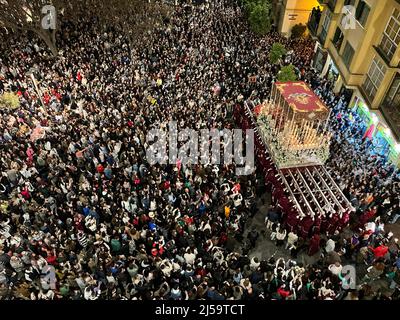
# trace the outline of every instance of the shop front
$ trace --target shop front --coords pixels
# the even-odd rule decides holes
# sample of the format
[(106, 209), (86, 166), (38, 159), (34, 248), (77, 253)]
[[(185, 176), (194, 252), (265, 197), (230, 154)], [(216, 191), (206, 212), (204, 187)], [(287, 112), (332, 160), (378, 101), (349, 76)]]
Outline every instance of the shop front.
[(361, 119), (359, 125), (364, 134), (364, 138), (368, 138), (371, 142), (371, 154), (379, 155), (396, 164), (399, 165), (400, 149), (400, 145), (393, 136), (391, 129), (387, 125), (380, 114), (369, 110), (363, 99), (357, 96), (355, 100), (354, 108)]
[(322, 73), (327, 62), (328, 56), (328, 55), (327, 51), (322, 48), (319, 44), (318, 42), (317, 42), (315, 54), (313, 63), (313, 67), (318, 73), (322, 74)]
[(374, 131), (374, 128), (371, 130), (371, 125), (376, 125), (377, 123), (376, 124), (377, 117), (373, 117), (373, 116), (369, 110), (369, 109), (362, 99), (358, 97), (356, 97), (355, 101), (354, 108), (361, 119), (359, 125), (364, 133), (366, 130)]
[(338, 80), (339, 76), (339, 72), (335, 64), (332, 59), (328, 59), (330, 60), (328, 69), (327, 73), (327, 77), (329, 81), (330, 80), (334, 83)]

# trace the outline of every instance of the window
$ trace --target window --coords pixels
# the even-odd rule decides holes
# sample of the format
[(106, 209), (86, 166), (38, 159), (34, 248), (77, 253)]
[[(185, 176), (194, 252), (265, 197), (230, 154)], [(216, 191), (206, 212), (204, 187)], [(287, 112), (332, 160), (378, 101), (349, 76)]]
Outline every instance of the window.
[(323, 30), (324, 28), (327, 32), (328, 30), (331, 19), (331, 14), (328, 10), (326, 13), (326, 14), (323, 24)]
[(386, 97), (386, 102), (387, 104), (392, 106), (396, 106), (400, 107), (400, 76), (398, 75), (397, 75), (394, 80), (390, 89)]
[(344, 6), (345, 4), (345, 6), (350, 5), (354, 6), (355, 2), (355, 0), (345, 0)]
[(395, 9), (389, 21), (383, 34), (382, 40), (379, 47), (383, 52), (389, 60), (391, 60), (400, 42), (400, 11), (397, 9)]
[(364, 90), (370, 99), (371, 100), (373, 100), (381, 84), (386, 73), (386, 68), (382, 61), (381, 62), (377, 56), (375, 56), (374, 60), (373, 60), (366, 77), (366, 79), (363, 85)]
[(332, 15), (330, 11), (326, 11), (326, 14), (322, 25), (322, 29), (320, 33), (320, 39), (322, 44), (324, 44), (326, 39), (329, 27), (331, 20), (331, 15)]
[(361, 0), (358, 4), (356, 11), (356, 18), (363, 27), (365, 27), (368, 16), (370, 11), (370, 7), (364, 2), (366, 1)]
[(332, 41), (336, 49), (339, 51), (342, 44), (343, 40), (344, 37), (342, 32), (340, 28), (338, 26), (337, 28), (334, 37)]
[(354, 50), (352, 46), (351, 46), (349, 42), (346, 42), (342, 56), (344, 64), (346, 65), (349, 70), (354, 54)]
[(331, 11), (334, 12), (336, 5), (337, 0), (328, 0), (328, 3), (327, 4)]
[[(381, 110), (386, 119), (388, 123), (392, 128), (395, 137), (399, 140), (400, 138), (400, 74), (397, 73), (393, 81), (385, 98), (384, 102), (381, 106)], [(397, 153), (396, 156), (397, 158)]]

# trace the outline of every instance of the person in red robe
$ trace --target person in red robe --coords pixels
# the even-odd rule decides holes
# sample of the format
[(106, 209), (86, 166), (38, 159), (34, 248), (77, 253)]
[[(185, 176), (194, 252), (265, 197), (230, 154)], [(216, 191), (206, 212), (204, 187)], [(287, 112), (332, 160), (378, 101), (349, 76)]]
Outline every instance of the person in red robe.
[(314, 222), (311, 216), (306, 216), (299, 222), (300, 236), (305, 239), (307, 239), (309, 234), (309, 232)]
[(285, 218), (284, 222), (287, 227), (290, 230), (288, 231), (294, 232), (296, 233), (298, 225), (298, 223), (297, 212), (291, 209), (285, 217)]
[(348, 210), (346, 210), (342, 215), (339, 220), (339, 229), (341, 230), (346, 227), (347, 227), (348, 224), (350, 219), (350, 211)]
[(374, 207), (372, 208), (361, 215), (361, 218), (360, 216), (358, 227), (362, 227), (363, 226), (376, 215), (377, 211), (377, 209), (378, 208)]
[(312, 230), (313, 235), (316, 234), (320, 234), (321, 230), (321, 226), (322, 220), (321, 215), (317, 215), (314, 219), (314, 224)]
[(333, 235), (338, 228), (339, 216), (337, 213), (333, 213), (331, 217), (329, 219), (329, 224), (327, 230), (328, 234)]
[(321, 220), (321, 224), (320, 233), (325, 233), (327, 230), (329, 225), (329, 221), (327, 216), (326, 215), (322, 215)]
[(289, 201), (287, 197), (286, 196), (282, 196), (279, 200), (279, 204), (282, 208), (283, 212), (288, 212), (291, 206)]
[(278, 201), (278, 203), (280, 199), (284, 196), (284, 192), (283, 189), (278, 186), (277, 187), (277, 182), (275, 185), (274, 183), (273, 194), (272, 192), (273, 197), (273, 201)]
[(308, 255), (311, 256), (312, 256), (316, 254), (320, 249), (320, 235), (318, 234), (314, 234), (312, 238), (311, 237), (309, 246)]

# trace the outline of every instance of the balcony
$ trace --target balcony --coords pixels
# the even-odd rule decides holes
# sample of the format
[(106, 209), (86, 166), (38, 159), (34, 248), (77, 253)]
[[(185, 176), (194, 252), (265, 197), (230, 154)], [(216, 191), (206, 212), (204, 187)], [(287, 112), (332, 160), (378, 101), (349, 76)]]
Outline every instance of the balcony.
[(390, 59), (384, 51), (381, 46), (373, 46), (376, 52), (385, 63), (387, 67), (391, 67), (391, 63), (390, 65), (391, 60)]
[(326, 4), (327, 6), (331, 11), (333, 13), (335, 12), (335, 8), (336, 6), (337, 0), (328, 0)]
[(322, 29), (319, 35), (318, 34), (318, 38), (322, 46), (325, 46), (326, 39), (327, 37), (327, 33), (325, 29)]
[(397, 49), (397, 46), (390, 40), (386, 34), (384, 34), (382, 40), (379, 45), (375, 48), (388, 65), (390, 65), (390, 63)]
[(400, 74), (397, 74), (394, 79), (382, 104), (380, 109), (386, 121), (392, 130), (393, 133), (398, 141), (400, 140)]
[(310, 15), (309, 20), (307, 24), (308, 28), (309, 28), (310, 32), (313, 36), (317, 36), (318, 27), (320, 22), (322, 13), (321, 10), (317, 10), (316, 8), (313, 8), (312, 12)]
[(380, 110), (393, 133), (398, 142), (400, 139), (400, 105), (395, 105), (387, 103), (385, 103), (381, 106)]
[(373, 97), (371, 95), (369, 90), (365, 88), (365, 83), (361, 84), (363, 85), (358, 86), (358, 88), (363, 98), (368, 105), (371, 106), (373, 101)]

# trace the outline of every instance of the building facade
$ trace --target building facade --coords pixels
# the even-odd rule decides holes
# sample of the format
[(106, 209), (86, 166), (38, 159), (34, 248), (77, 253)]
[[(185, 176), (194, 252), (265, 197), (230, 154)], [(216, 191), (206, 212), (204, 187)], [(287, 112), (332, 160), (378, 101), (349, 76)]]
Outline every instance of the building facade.
[(313, 65), (322, 75), (331, 79), (335, 82), (335, 92), (345, 95), (350, 103), (350, 107), (355, 108), (364, 119), (366, 130), (372, 129), (374, 141), (381, 153), (386, 155), (394, 162), (399, 164), (400, 146), (400, 0), (318, 0), (323, 7), (321, 14), (314, 10), (310, 14), (308, 25), (311, 35), (317, 40)]
[(272, 0), (272, 10), (274, 19), (274, 23), (280, 33), (286, 36), (290, 36), (293, 26), (297, 24), (301, 24), (306, 25), (308, 21), (310, 15), (313, 8), (320, 5), (317, 0)]

